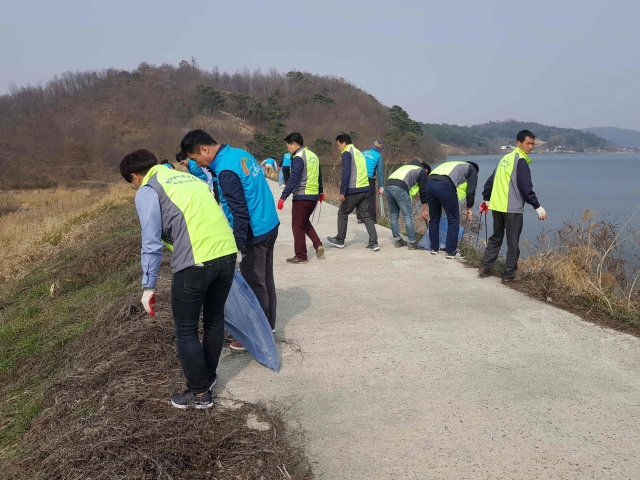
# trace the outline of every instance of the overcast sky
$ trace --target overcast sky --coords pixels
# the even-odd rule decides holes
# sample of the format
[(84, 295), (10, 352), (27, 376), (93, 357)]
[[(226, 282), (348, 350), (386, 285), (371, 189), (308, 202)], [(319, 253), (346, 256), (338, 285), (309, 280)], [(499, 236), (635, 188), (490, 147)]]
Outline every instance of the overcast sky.
[(0, 0), (0, 93), (6, 93), (10, 81), (20, 84), (48, 79), (67, 70), (101, 69), (111, 67), (133, 69), (141, 62), (174, 64), (194, 56), (203, 68), (217, 67), (230, 72), (243, 67), (302, 71), (341, 76), (369, 92), (386, 105), (400, 104), (416, 120), (438, 123), (472, 124), (511, 118), (567, 127), (613, 126), (640, 129), (640, 3), (636, 0), (545, 0), (516, 2), (512, 0), (465, 0), (432, 2), (424, 0), (227, 1), (109, 0), (56, 1)]

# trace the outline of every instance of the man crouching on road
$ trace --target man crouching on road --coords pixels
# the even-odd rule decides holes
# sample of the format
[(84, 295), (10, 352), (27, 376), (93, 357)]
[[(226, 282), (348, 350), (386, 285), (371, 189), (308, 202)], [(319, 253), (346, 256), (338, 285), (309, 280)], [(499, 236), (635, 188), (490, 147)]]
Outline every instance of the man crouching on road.
[[(205, 183), (190, 174), (169, 169), (159, 164), (155, 155), (147, 150), (138, 150), (124, 157), (120, 164), (120, 173), (136, 190), (135, 203), (141, 226), (142, 243), (141, 260), (143, 275), (142, 283), (143, 289), (142, 304), (149, 315), (154, 316), (155, 286), (162, 255), (163, 244), (172, 251), (171, 267), (173, 274), (171, 298), (178, 354), (186, 378), (187, 391), (172, 395), (171, 402), (174, 407), (204, 409), (213, 406), (211, 391), (216, 382), (216, 372), (224, 340), (224, 306), (234, 278), (237, 250), (233, 233)], [(201, 345), (198, 334), (199, 320), (201, 310), (203, 314), (204, 333)]]
[(307, 253), (306, 236), (309, 236), (318, 257), (324, 256), (324, 248), (310, 220), (318, 202), (322, 202), (325, 197), (323, 190), (320, 162), (316, 154), (303, 145), (303, 138), (299, 133), (295, 132), (288, 135), (285, 140), (288, 151), (292, 154), (292, 163), (290, 177), (278, 203), (278, 210), (282, 210), (285, 202), (289, 195), (293, 194), (292, 218), (292, 227), (294, 239), (294, 257), (287, 259), (287, 263), (298, 264), (303, 264), (308, 262)]

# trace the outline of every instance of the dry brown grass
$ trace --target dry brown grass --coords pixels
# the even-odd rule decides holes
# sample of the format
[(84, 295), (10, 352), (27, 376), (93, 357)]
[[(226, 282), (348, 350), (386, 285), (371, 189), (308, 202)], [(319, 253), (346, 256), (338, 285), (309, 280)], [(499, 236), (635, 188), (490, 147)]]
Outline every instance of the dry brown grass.
[(121, 183), (110, 186), (103, 185), (90, 188), (82, 188), (76, 189), (60, 188), (33, 190), (11, 190), (2, 192), (0, 196), (0, 246), (4, 252), (0, 264), (0, 283), (12, 278), (19, 277), (29, 265), (45, 258), (61, 247), (90, 236), (92, 227), (99, 218), (100, 211), (113, 206), (132, 201), (133, 192), (128, 185)]

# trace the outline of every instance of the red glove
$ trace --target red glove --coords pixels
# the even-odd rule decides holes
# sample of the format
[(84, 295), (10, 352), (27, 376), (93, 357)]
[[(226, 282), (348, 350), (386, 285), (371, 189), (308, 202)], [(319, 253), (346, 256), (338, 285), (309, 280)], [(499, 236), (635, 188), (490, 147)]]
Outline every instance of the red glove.
[(151, 289), (144, 289), (142, 298), (141, 302), (146, 312), (151, 316), (155, 316), (155, 312), (153, 306), (156, 302), (155, 291)]
[(487, 212), (488, 212), (489, 209), (487, 204), (486, 202), (482, 202), (480, 205), (480, 210), (479, 208), (480, 214)]
[(277, 206), (278, 211), (279, 210), (282, 210), (284, 206), (284, 202), (286, 202), (282, 199), (279, 199)]
[(319, 202), (322, 203), (325, 199), (325, 194), (323, 193), (321, 193), (319, 197)]

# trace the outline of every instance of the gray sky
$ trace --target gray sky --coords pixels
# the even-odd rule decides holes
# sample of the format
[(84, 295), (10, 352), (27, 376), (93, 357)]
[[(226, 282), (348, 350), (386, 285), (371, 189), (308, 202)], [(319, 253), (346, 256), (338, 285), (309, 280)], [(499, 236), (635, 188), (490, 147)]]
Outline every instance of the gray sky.
[(142, 61), (154, 64), (173, 63), (195, 56), (202, 68), (232, 71), (242, 67), (304, 71), (341, 76), (369, 92), (386, 105), (401, 104), (417, 121), (468, 124), (511, 118), (568, 127), (613, 126), (640, 130), (640, 2), (633, 0), (543, 0), (518, 2), (503, 0), (465, 0), (432, 2), (423, 0), (228, 1), (138, 1), (0, 0), (0, 92), (6, 92), (10, 80), (20, 84), (48, 79), (67, 70), (100, 69), (110, 67), (133, 69)]

